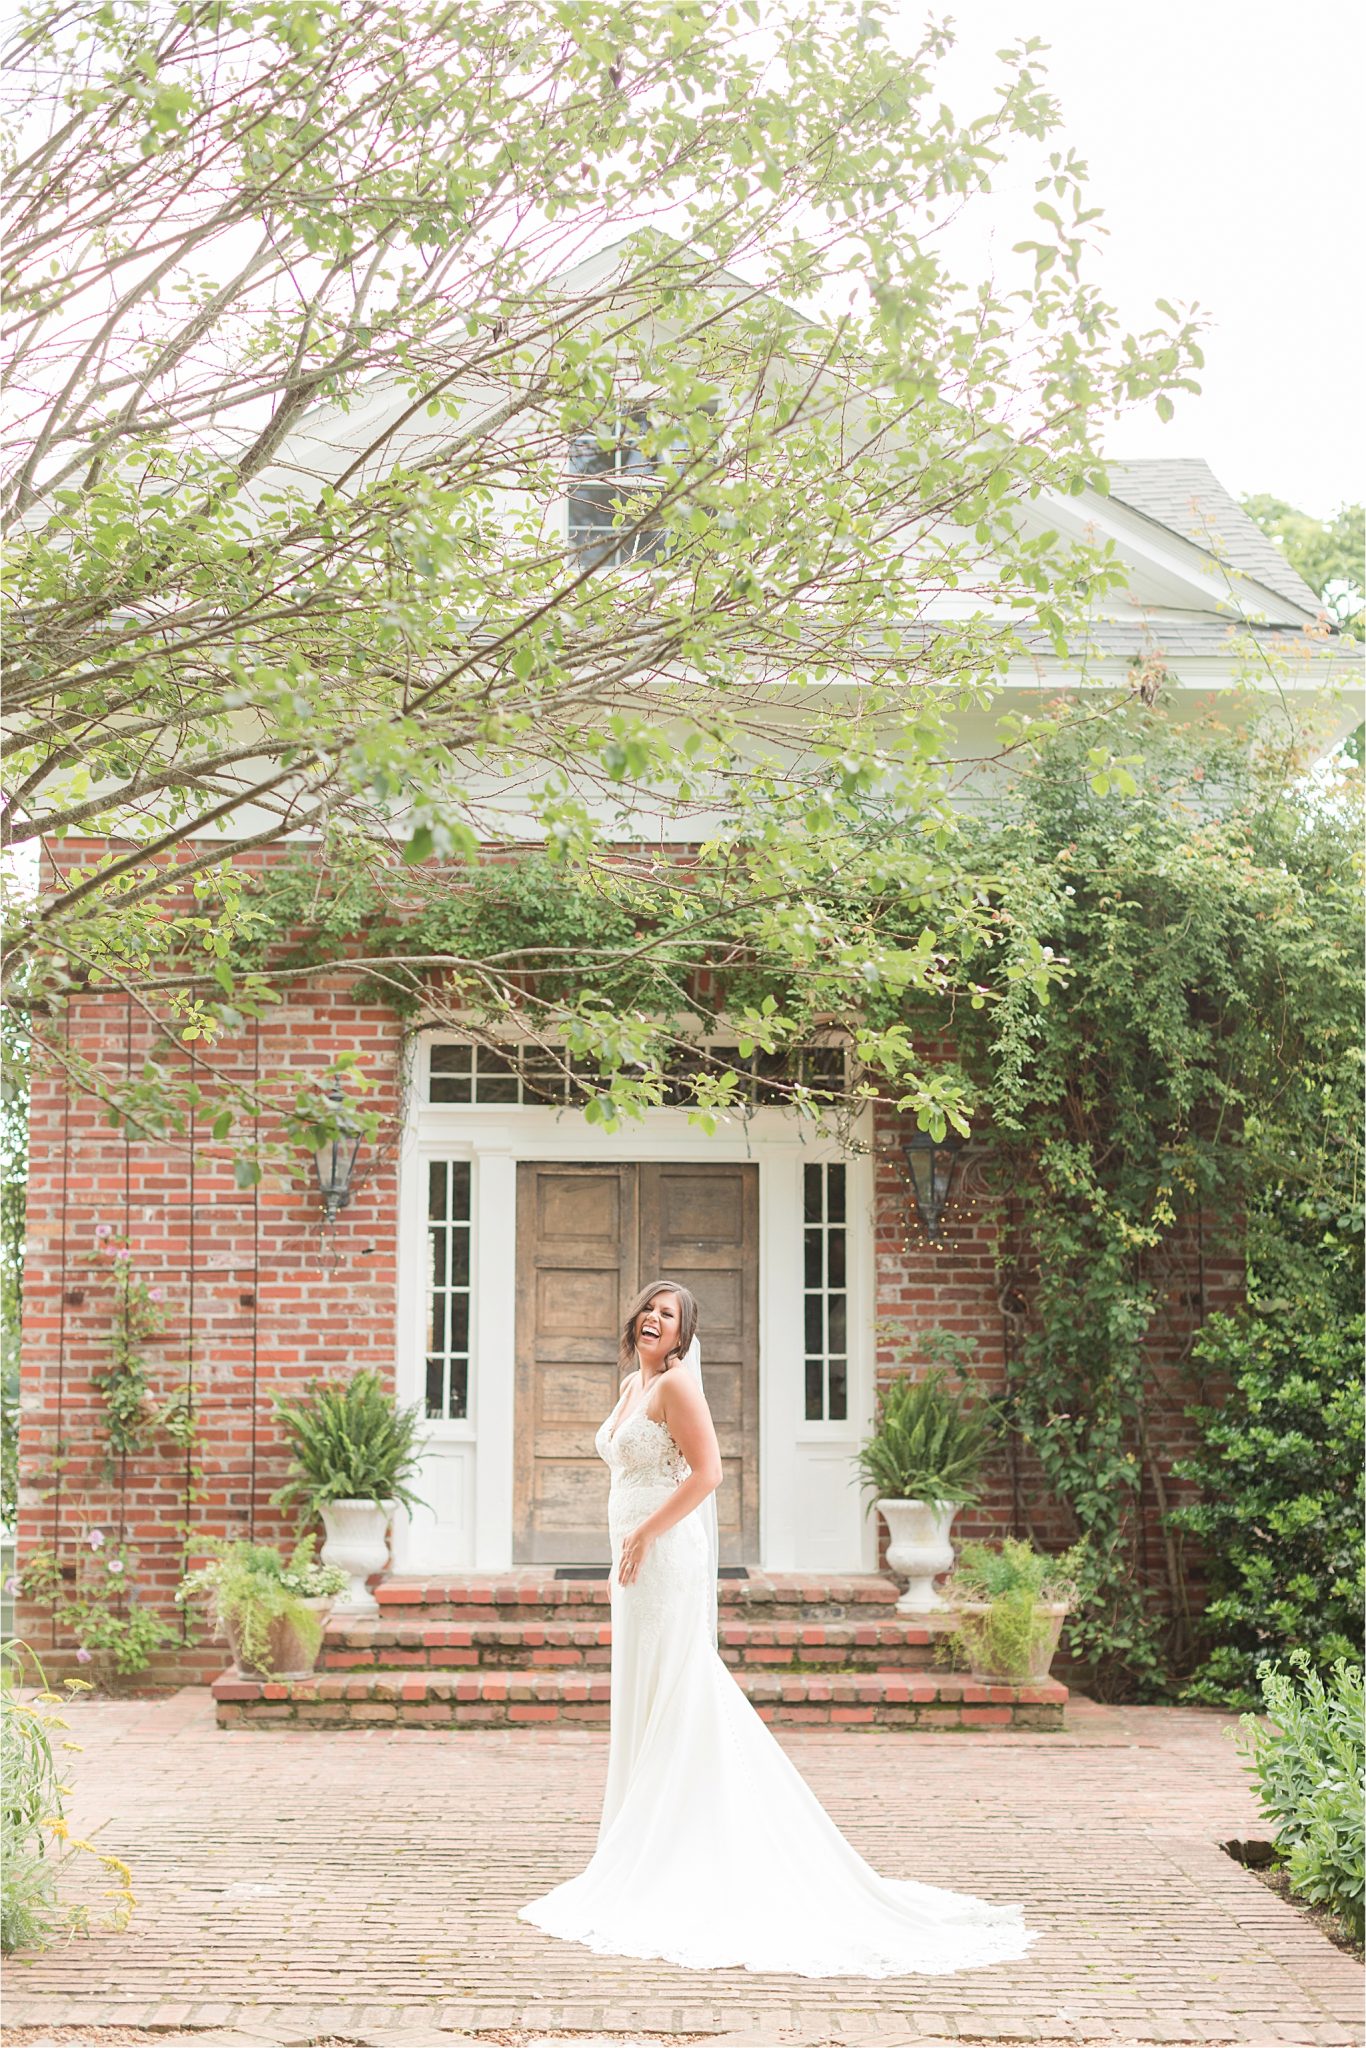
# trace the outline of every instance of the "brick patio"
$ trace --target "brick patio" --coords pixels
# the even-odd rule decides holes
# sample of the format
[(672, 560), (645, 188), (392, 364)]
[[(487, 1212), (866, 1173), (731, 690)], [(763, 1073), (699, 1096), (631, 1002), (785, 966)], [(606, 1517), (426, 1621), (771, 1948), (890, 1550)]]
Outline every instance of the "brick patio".
[(1197, 1710), (1105, 1709), (1073, 1697), (1067, 1733), (783, 1734), (784, 1745), (855, 1845), (882, 1871), (1020, 1901), (1044, 1937), (1019, 1963), (947, 1978), (833, 1984), (606, 1959), (551, 1940), (515, 1919), (517, 1905), (580, 1867), (592, 1849), (606, 1757), (602, 1734), (555, 1730), (247, 1734), (216, 1729), (208, 1690), (190, 1689), (155, 1700), (87, 1703), (72, 1709), (74, 1821), (132, 1864), (140, 1909), (126, 1935), (101, 1935), (7, 1967), (7, 2026), (236, 2027), (280, 2043), (330, 2033), (364, 2041), (395, 2033), (423, 2048), (439, 2033), (518, 2027), (609, 2033), (745, 2034), (758, 2044), (825, 2042), (1213, 2042), (1343, 2048), (1361, 2040), (1361, 1969), (1217, 1846), (1225, 1838), (1262, 1833), (1223, 1716)]

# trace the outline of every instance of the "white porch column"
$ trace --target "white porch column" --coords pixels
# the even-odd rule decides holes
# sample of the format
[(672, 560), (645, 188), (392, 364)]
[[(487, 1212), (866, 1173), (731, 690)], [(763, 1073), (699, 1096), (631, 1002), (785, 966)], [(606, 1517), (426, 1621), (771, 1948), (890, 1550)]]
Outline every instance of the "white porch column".
[(473, 1382), (472, 1413), (475, 1426), (475, 1570), (500, 1571), (511, 1567), (513, 1530), (516, 1255), (516, 1163), (510, 1139), (500, 1147), (481, 1143), (475, 1155), (475, 1208), (472, 1354)]
[(800, 1258), (803, 1150), (790, 1144), (767, 1147), (760, 1180), (761, 1305), (760, 1320), (761, 1354), (760, 1496), (763, 1564), (768, 1570), (785, 1571), (795, 1569), (800, 1515), (796, 1425), (802, 1386), (803, 1342)]

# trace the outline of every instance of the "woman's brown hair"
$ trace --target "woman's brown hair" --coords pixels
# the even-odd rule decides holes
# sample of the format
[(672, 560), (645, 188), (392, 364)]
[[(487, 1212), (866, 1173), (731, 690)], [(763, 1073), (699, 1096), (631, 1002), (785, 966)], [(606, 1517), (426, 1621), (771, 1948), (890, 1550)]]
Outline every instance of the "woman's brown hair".
[(635, 1363), (637, 1326), (639, 1319), (661, 1293), (670, 1292), (677, 1298), (679, 1311), (679, 1327), (671, 1356), (681, 1359), (687, 1352), (697, 1331), (699, 1317), (696, 1300), (688, 1289), (671, 1280), (662, 1279), (650, 1284), (639, 1292), (628, 1309), (620, 1345), (620, 1363), (623, 1372), (632, 1369)]

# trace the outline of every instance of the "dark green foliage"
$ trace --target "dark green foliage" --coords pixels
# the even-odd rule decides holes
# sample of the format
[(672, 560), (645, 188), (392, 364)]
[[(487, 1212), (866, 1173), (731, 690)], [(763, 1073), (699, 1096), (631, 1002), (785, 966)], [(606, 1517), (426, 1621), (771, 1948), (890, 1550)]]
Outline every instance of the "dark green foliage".
[[(1293, 748), (1255, 751), (1227, 727), (1180, 728), (1139, 707), (1103, 715), (1088, 706), (1030, 730), (1020, 778), (978, 825), (974, 865), (1070, 971), (1049, 1001), (1006, 979), (988, 949), (975, 971), (996, 1000), (955, 1020), (963, 1062), (980, 1086), (1007, 1211), (1004, 1280), (1020, 1306), (1005, 1397), (1015, 1426), (1088, 1547), (1089, 1565), (1069, 1639), (1093, 1690), (1160, 1697), (1200, 1656), (1179, 1529), (1143, 1574), (1140, 1490), (1157, 1499), (1164, 1481), (1154, 1425), (1155, 1322), (1172, 1281), (1188, 1284), (1197, 1210), (1213, 1251), (1273, 1188), (1281, 1201), (1325, 1200), (1342, 1216), (1361, 1200), (1360, 1057), (1361, 903), (1356, 780), (1328, 795)], [(1346, 1414), (1335, 1402), (1315, 1441), (1340, 1463), (1314, 1481), (1348, 1498), (1357, 1464)], [(1335, 1586), (1351, 1572), (1333, 1537), (1321, 1551), (1325, 1572), (1305, 1599), (1340, 1612)], [(1244, 1484), (1236, 1462), (1221, 1471), (1218, 1453), (1203, 1470), (1220, 1501)], [(1127, 791), (1095, 772), (1096, 749), (1135, 764)], [(1353, 1338), (1331, 1314), (1324, 1341), (1340, 1357)]]
[(1366, 1495), (1361, 1377), (1363, 1342), (1361, 1241), (1356, 1218), (1310, 1202), (1294, 1206), (1282, 1195), (1256, 1207), (1249, 1305), (1237, 1314), (1211, 1317), (1196, 1346), (1196, 1361), (1221, 1387), (1219, 1402), (1194, 1409), (1205, 1439), (1200, 1453), (1176, 1469), (1199, 1484), (1202, 1498), (1172, 1515), (1177, 1526), (1201, 1537), (1209, 1558), (1211, 1598), (1204, 1618), (1209, 1652), (1186, 1692), (1193, 1699), (1255, 1706), (1258, 1664), (1269, 1653), (1301, 1645), (1321, 1672), (1340, 1656), (1362, 1654), (1364, 1578), (1361, 1536)]
[(417, 1406), (400, 1410), (376, 1373), (364, 1369), (343, 1382), (312, 1382), (303, 1398), (274, 1397), (273, 1409), (283, 1426), (293, 1454), (288, 1482), (271, 1497), (278, 1506), (302, 1501), (310, 1518), (324, 1506), (339, 1500), (368, 1500), (380, 1505), (393, 1501), (411, 1507), (422, 1503), (406, 1483), (418, 1465), (421, 1446), (421, 1412)]
[(964, 1503), (975, 1498), (975, 1484), (994, 1437), (998, 1420), (993, 1406), (963, 1387), (951, 1387), (947, 1370), (934, 1367), (919, 1378), (899, 1377), (880, 1398), (875, 1435), (859, 1450), (857, 1461), (864, 1485), (870, 1489), (869, 1509), (878, 1498)]
[(525, 975), (563, 1002), (590, 992), (622, 1004), (677, 1009), (682, 989), (664, 985), (648, 958), (624, 963), (621, 956), (637, 951), (638, 919), (626, 901), (624, 880), (619, 894), (583, 885), (542, 854), (526, 853), (514, 860), (397, 874), (377, 864), (329, 862), (323, 871), (315, 856), (267, 872), (253, 893), (250, 947), (240, 958), (255, 964), (273, 942), (284, 965), (334, 960), (342, 952), (378, 963), (356, 983), (359, 1000), (380, 1000), (403, 1016), (416, 1014), (429, 1004), (434, 991), (460, 992), (477, 1004), (489, 976)]

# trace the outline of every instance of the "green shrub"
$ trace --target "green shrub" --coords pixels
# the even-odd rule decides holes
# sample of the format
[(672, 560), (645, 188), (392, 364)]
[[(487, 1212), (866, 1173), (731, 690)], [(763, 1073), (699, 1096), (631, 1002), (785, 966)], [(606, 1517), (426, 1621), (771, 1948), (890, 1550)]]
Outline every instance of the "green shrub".
[(1302, 1647), (1324, 1673), (1340, 1658), (1362, 1659), (1363, 1637), (1364, 1411), (1362, 1384), (1361, 1252), (1357, 1218), (1322, 1205), (1280, 1199), (1252, 1217), (1249, 1232), (1249, 1306), (1236, 1314), (1211, 1316), (1194, 1347), (1195, 1364), (1227, 1387), (1220, 1400), (1191, 1409), (1203, 1439), (1199, 1452), (1174, 1469), (1200, 1485), (1202, 1499), (1172, 1511), (1174, 1525), (1201, 1538), (1209, 1559), (1210, 1595), (1204, 1618), (1205, 1656), (1186, 1690), (1187, 1698), (1253, 1708), (1258, 1703), (1257, 1672), (1263, 1662)]
[(878, 1498), (963, 1504), (975, 1498), (975, 1483), (994, 1439), (997, 1421), (993, 1404), (949, 1383), (950, 1375), (944, 1367), (934, 1367), (917, 1378), (907, 1375), (894, 1380), (881, 1397), (874, 1436), (857, 1453), (860, 1482), (871, 1490), (869, 1509)]
[[(54, 1737), (63, 1735), (69, 1725), (55, 1710), (67, 1702), (43, 1683), (41, 1665), (27, 1645), (15, 1641), (0, 1648), (0, 1949), (43, 1948), (60, 1936), (89, 1930), (89, 1909), (62, 1901), (60, 1879), (63, 1862), (74, 1853), (92, 1854), (118, 1881), (107, 1893), (116, 1901), (107, 1925), (119, 1929), (126, 1925), (134, 1904), (127, 1864), (71, 1836), (64, 1815), (64, 1792), (53, 1750)], [(21, 1697), (21, 1687), (35, 1671), (40, 1687), (32, 1698)], [(67, 1700), (88, 1688), (79, 1680), (66, 1681)]]
[(377, 1374), (367, 1368), (345, 1381), (311, 1383), (302, 1398), (275, 1397), (273, 1407), (285, 1430), (293, 1454), (288, 1482), (271, 1497), (277, 1506), (302, 1502), (310, 1517), (337, 1500), (369, 1500), (380, 1506), (393, 1501), (409, 1506), (422, 1504), (406, 1483), (421, 1459), (421, 1408), (399, 1409)]
[(1358, 1942), (1363, 1938), (1363, 1875), (1366, 1790), (1366, 1738), (1363, 1733), (1363, 1672), (1346, 1658), (1336, 1660), (1328, 1685), (1314, 1669), (1307, 1651), (1290, 1652), (1291, 1673), (1265, 1662), (1258, 1672), (1265, 1711), (1273, 1726), (1250, 1714), (1242, 1717), (1240, 1747), (1256, 1780), (1259, 1803), (1287, 1869), (1292, 1891), (1310, 1902), (1330, 1906)]
[[(1198, 1598), (1187, 1569), (1224, 1543), (1150, 1542), (1152, 1504), (1165, 1489), (1170, 1284), (1197, 1238), (1214, 1258), (1244, 1246), (1245, 1228), (1267, 1190), (1330, 1205), (1333, 1219), (1359, 1207), (1361, 1180), (1362, 777), (1312, 774), (1306, 734), (1269, 746), (1260, 724), (1173, 718), (1164, 691), (1151, 708), (1136, 700), (1108, 714), (1087, 702), (1020, 724), (1016, 776), (964, 822), (973, 864), (1002, 908), (1001, 941), (974, 961), (983, 1006), (956, 1005), (953, 1031), (960, 1066), (981, 1091), (973, 1125), (990, 1130), (990, 1180), (1012, 1223), (1000, 1235), (999, 1285), (1011, 1318), (1005, 1394), (1021, 1449), (1022, 1484), (1063, 1507), (1092, 1560), (1068, 1640), (1087, 1689), (1102, 1698), (1163, 1698), (1220, 1642), (1236, 1639), (1237, 1669), (1252, 1681), (1258, 1589), (1240, 1593), (1237, 1568), (1214, 1591), (1245, 1601), (1247, 1622), (1216, 1618), (1211, 1641), (1194, 1642)], [(1240, 1513), (1245, 1471), (1214, 1452), (1207, 1477), (1223, 1526), (1255, 1550), (1257, 1508)], [(1067, 964), (1061, 988), (1036, 990), (1018, 967), (1031, 943)], [(931, 990), (909, 1021), (930, 1037), (943, 1008)], [(887, 942), (913, 943), (913, 917), (882, 919)], [(1261, 1654), (1291, 1639), (1272, 1618)], [(1333, 1463), (1334, 1489), (1361, 1463), (1359, 1457)], [(1326, 1593), (1334, 1580), (1313, 1563), (1308, 1577)], [(1184, 1400), (1210, 1399), (1194, 1380)]]

